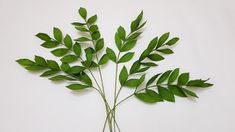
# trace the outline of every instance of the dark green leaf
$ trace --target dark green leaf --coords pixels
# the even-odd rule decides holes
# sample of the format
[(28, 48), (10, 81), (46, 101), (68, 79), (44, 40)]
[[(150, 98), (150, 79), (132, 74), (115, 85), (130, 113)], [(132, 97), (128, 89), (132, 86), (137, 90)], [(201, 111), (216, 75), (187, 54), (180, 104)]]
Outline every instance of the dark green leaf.
[(123, 52), (131, 50), (135, 45), (137, 41), (138, 40), (133, 40), (129, 41), (123, 45), (123, 46), (120, 51)]
[(146, 87), (150, 86), (158, 77), (161, 73), (160, 73), (158, 74), (157, 74), (150, 78), (148, 82), (146, 83)]
[(83, 32), (89, 32), (89, 31), (86, 27), (80, 26), (79, 27), (75, 27), (78, 31)]
[(124, 85), (124, 86), (134, 88), (136, 88), (138, 84), (139, 79), (130, 79), (126, 81)]
[(103, 38), (98, 40), (97, 41), (95, 46), (96, 52), (97, 52), (103, 48), (104, 46), (104, 39)]
[(38, 33), (36, 36), (42, 40), (46, 41), (50, 41), (51, 39), (47, 34), (43, 33)]
[(66, 72), (70, 70), (70, 65), (66, 63), (62, 63), (60, 67), (62, 71)]
[(23, 66), (28, 66), (36, 64), (32, 61), (28, 59), (19, 59), (15, 61), (17, 62), (17, 63)]
[(189, 73), (183, 73), (178, 77), (178, 81), (177, 84), (180, 85), (186, 85), (189, 80)]
[(50, 70), (46, 71), (39, 76), (44, 77), (45, 77), (53, 75), (59, 72), (58, 70)]
[(158, 65), (152, 62), (144, 62), (146, 63), (141, 63), (141, 65), (150, 67), (157, 66), (158, 66)]
[(76, 39), (75, 40), (75, 41), (84, 42), (91, 41), (91, 40), (85, 37), (81, 37)]
[(128, 72), (125, 66), (124, 66), (121, 71), (119, 75), (119, 81), (121, 85), (124, 85), (126, 81), (128, 78)]
[(167, 71), (160, 76), (157, 82), (157, 84), (160, 84), (167, 80), (169, 76), (172, 71), (173, 70), (169, 70)]
[(68, 77), (64, 75), (57, 75), (48, 79), (52, 81), (57, 81), (70, 80), (75, 80), (75, 79)]
[(152, 50), (146, 49), (141, 55), (139, 59), (139, 61), (145, 60), (144, 59), (148, 56), (150, 56), (148, 55), (152, 52), (150, 51)]
[(69, 88), (71, 90), (80, 90), (85, 89), (91, 87), (87, 85), (77, 84), (72, 84), (65, 87)]
[(98, 31), (94, 31), (96, 32), (93, 32), (91, 36), (93, 40), (98, 40), (100, 37), (100, 32)]
[(152, 40), (151, 41), (148, 46), (147, 48), (150, 50), (153, 50), (156, 46), (158, 42), (158, 37), (156, 37)]
[(80, 80), (89, 86), (92, 86), (92, 81), (89, 76), (85, 73), (84, 73), (80, 76)]
[(130, 61), (133, 57), (134, 56), (134, 52), (129, 52), (127, 53), (120, 58), (118, 62), (118, 63), (122, 63)]
[(208, 80), (195, 79), (197, 80), (192, 80), (187, 83), (187, 86), (192, 87), (208, 87), (213, 86), (213, 84), (207, 83), (205, 82)]
[(175, 43), (180, 39), (176, 37), (172, 39), (167, 42), (167, 43), (165, 44), (170, 46), (175, 44)]
[(145, 74), (141, 76), (138, 81), (137, 86), (138, 87), (139, 86), (144, 82), (145, 78)]
[(73, 21), (72, 25), (77, 26), (81, 26), (86, 25), (86, 23), (74, 22)]
[(168, 32), (164, 34), (159, 38), (158, 45), (157, 47), (161, 47), (167, 40), (169, 38), (169, 34), (171, 33)]
[(31, 65), (32, 66), (28, 66), (24, 69), (26, 69), (30, 71), (39, 71), (45, 69), (45, 67), (43, 66)]
[(92, 24), (96, 22), (97, 18), (97, 15), (93, 15), (95, 16), (90, 17), (87, 22), (88, 24)]
[(91, 26), (90, 26), (89, 30), (93, 32), (98, 31), (98, 26), (97, 25), (93, 25)]
[(143, 72), (148, 70), (150, 67), (146, 66), (148, 67), (144, 67), (138, 70), (137, 73)]
[(93, 50), (93, 49), (89, 47), (90, 48), (86, 48), (85, 50), (86, 56), (87, 65), (90, 66), (91, 65), (93, 54), (92, 56)]
[(116, 33), (115, 36), (115, 43), (117, 47), (119, 50), (120, 51), (122, 47), (122, 42), (120, 37), (118, 33)]
[(73, 74), (78, 74), (84, 71), (86, 68), (81, 66), (74, 66), (70, 68), (68, 72), (68, 73)]
[(141, 62), (137, 61), (133, 63), (130, 70), (130, 74), (136, 73), (139, 69), (140, 67), (140, 63)]
[(167, 48), (165, 49), (156, 50), (158, 51), (165, 54), (170, 54), (175, 53), (170, 49)]
[(77, 60), (77, 56), (73, 55), (68, 55), (64, 56), (64, 57), (60, 59), (63, 63), (71, 63)]
[(136, 93), (135, 96), (142, 101), (147, 103), (151, 103), (162, 102), (163, 101), (161, 96), (154, 91), (152, 90), (147, 89), (146, 92), (147, 93)]
[(72, 48), (73, 43), (71, 37), (67, 34), (64, 39), (64, 43), (67, 48), (70, 49)]
[(85, 8), (81, 7), (80, 6), (79, 12), (80, 16), (84, 19), (86, 19), (87, 15), (87, 12)]
[(135, 39), (141, 35), (143, 33), (141, 32), (136, 32), (134, 33), (127, 38), (127, 42), (128, 41)]
[(65, 48), (59, 48), (57, 49), (56, 49), (50, 52), (52, 53), (52, 54), (58, 57), (59, 57), (63, 56), (67, 54), (69, 50)]
[(164, 59), (165, 58), (158, 54), (151, 54), (147, 57), (151, 60), (154, 61), (160, 61)]
[(41, 46), (45, 48), (53, 48), (59, 45), (59, 43), (55, 41), (46, 41), (48, 42), (44, 42)]
[(106, 54), (108, 55), (109, 59), (113, 61), (114, 62), (116, 62), (116, 55), (114, 51), (112, 49), (108, 48), (106, 50)]
[(99, 62), (99, 65), (103, 65), (107, 63), (109, 59), (108, 55), (106, 54), (104, 54), (101, 58)]
[(60, 29), (56, 27), (54, 27), (53, 30), (54, 37), (58, 42), (62, 42), (62, 33)]
[(35, 62), (37, 65), (46, 66), (47, 64), (46, 60), (42, 57), (40, 56), (35, 55), (35, 59), (34, 57)]
[(183, 88), (173, 85), (169, 85), (168, 88), (173, 94), (178, 96), (181, 97), (187, 97), (183, 90), (181, 89)]
[(175, 98), (173, 93), (167, 89), (162, 87), (158, 86), (158, 92), (164, 100), (171, 102), (175, 102)]
[(73, 47), (73, 50), (75, 54), (79, 57), (81, 54), (81, 48), (80, 44), (76, 42)]
[(174, 70), (171, 74), (168, 79), (168, 84), (170, 84), (174, 82), (177, 78), (179, 74), (179, 68), (178, 68), (174, 69)]
[(143, 11), (141, 11), (141, 12), (136, 19), (137, 20), (132, 21), (131, 26), (131, 32), (133, 32), (137, 30), (139, 26), (140, 22), (142, 19), (143, 15)]
[(119, 37), (123, 40), (125, 40), (126, 36), (126, 32), (124, 28), (121, 26), (119, 26), (118, 31), (118, 33)]
[(60, 70), (60, 68), (57, 62), (53, 60), (47, 60), (47, 63), (48, 67), (54, 70)]
[(182, 87), (183, 90), (186, 94), (191, 96), (194, 97), (198, 98), (198, 96), (196, 95), (197, 94), (187, 89), (183, 88)]

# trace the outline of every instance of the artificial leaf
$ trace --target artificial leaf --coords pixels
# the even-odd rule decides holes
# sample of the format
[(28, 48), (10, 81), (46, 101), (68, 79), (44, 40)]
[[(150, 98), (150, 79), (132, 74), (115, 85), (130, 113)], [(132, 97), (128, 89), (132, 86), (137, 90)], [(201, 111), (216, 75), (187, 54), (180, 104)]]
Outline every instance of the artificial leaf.
[(93, 25), (91, 26), (90, 26), (89, 30), (93, 32), (98, 31), (98, 26), (97, 25)]
[(141, 61), (145, 59), (147, 57), (148, 57), (151, 52), (151, 50), (147, 49), (146, 50), (145, 49), (139, 58), (139, 61)]
[(138, 87), (139, 86), (144, 82), (145, 78), (145, 74), (141, 76), (138, 81), (137, 86)]
[(139, 69), (140, 67), (141, 66), (139, 61), (137, 61), (133, 63), (130, 70), (130, 74), (136, 73)]
[(86, 27), (82, 26), (78, 26), (80, 27), (75, 27), (78, 31), (83, 32), (89, 32), (89, 31)]
[(201, 88), (205, 87), (209, 87), (214, 85), (213, 84), (207, 83), (205, 82), (208, 80), (197, 79), (195, 80), (190, 80), (186, 85), (190, 87), (203, 87)]
[(76, 80), (74, 79), (64, 75), (57, 75), (48, 79), (52, 81), (57, 81), (70, 80)]

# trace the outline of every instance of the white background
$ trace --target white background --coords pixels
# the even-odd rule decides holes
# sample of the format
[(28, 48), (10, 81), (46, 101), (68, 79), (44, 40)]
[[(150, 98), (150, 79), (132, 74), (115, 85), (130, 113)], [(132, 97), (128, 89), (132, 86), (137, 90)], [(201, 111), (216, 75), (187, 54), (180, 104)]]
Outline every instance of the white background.
[[(235, 34), (235, 9), (233, 0), (150, 0), (115, 0), (88, 0), (84, 1), (78, 0), (0, 0), (0, 117), (0, 132), (100, 132), (105, 118), (105, 112), (102, 101), (99, 96), (95, 91), (78, 92), (72, 92), (65, 88), (66, 83), (52, 83), (45, 78), (38, 77), (38, 74), (28, 72), (14, 62), (16, 59), (24, 57), (33, 59), (34, 55), (40, 55), (52, 59), (57, 59), (49, 53), (49, 50), (40, 47), (41, 41), (33, 36), (39, 32), (45, 32), (51, 34), (54, 25), (62, 29), (64, 33), (70, 33), (75, 39), (78, 35), (70, 23), (74, 21), (81, 20), (78, 15), (77, 10), (80, 6), (86, 7), (90, 15), (95, 13), (99, 14), (98, 23), (102, 34), (105, 38), (106, 45), (116, 50), (113, 38), (115, 31), (120, 24), (129, 30), (129, 24), (142, 9), (145, 14), (144, 18), (148, 20), (145, 30), (135, 49), (137, 55), (139, 55), (153, 37), (160, 35), (165, 32), (171, 32), (171, 36), (177, 36), (181, 38), (179, 44), (174, 47), (175, 54), (166, 56), (164, 61), (160, 62), (160, 66), (149, 71), (148, 78), (156, 73), (177, 67), (180, 67), (182, 72), (191, 72), (192, 79), (199, 78), (211, 78), (210, 82), (215, 84), (212, 88), (197, 91), (200, 98), (196, 100), (179, 98), (176, 98), (176, 103), (170, 103), (166, 102), (153, 105), (147, 105), (134, 98), (121, 105), (117, 111), (117, 119), (123, 132), (212, 132), (235, 132), (235, 102), (234, 71), (235, 64), (234, 60), (235, 54), (234, 50)], [(110, 99), (113, 96), (114, 64), (110, 62), (103, 70), (106, 89)], [(132, 93), (127, 89), (123, 91), (123, 96)]]

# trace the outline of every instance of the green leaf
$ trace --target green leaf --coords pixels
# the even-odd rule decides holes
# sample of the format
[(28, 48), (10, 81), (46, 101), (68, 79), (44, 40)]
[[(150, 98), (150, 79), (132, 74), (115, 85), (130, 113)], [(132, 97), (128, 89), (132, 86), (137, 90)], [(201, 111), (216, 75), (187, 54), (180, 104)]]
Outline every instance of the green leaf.
[(166, 41), (169, 37), (169, 33), (170, 34), (168, 31), (167, 33), (165, 33), (159, 38), (158, 45), (157, 47), (161, 47)]
[(120, 51), (122, 47), (122, 42), (120, 37), (118, 33), (116, 33), (115, 36), (115, 43), (117, 47), (119, 50)]
[(139, 69), (140, 67), (141, 66), (139, 61), (137, 61), (133, 63), (130, 70), (130, 74), (136, 73)]
[(60, 29), (56, 27), (54, 27), (53, 30), (54, 37), (58, 42), (62, 42), (62, 33)]
[(97, 41), (95, 46), (96, 52), (97, 52), (101, 50), (104, 46), (104, 39), (103, 38), (98, 40)]
[(64, 75), (57, 75), (48, 79), (52, 81), (57, 81), (70, 80), (75, 80), (75, 79), (68, 77)]
[(146, 63), (141, 63), (141, 65), (150, 67), (157, 66), (158, 66), (158, 65), (152, 62), (144, 62)]
[(160, 76), (157, 82), (157, 84), (160, 84), (167, 80), (167, 79), (172, 71), (173, 70), (169, 70), (167, 71)]
[(141, 12), (138, 16), (133, 22), (132, 20), (131, 27), (131, 32), (133, 32), (137, 30), (139, 26), (140, 22), (142, 19), (143, 15), (143, 11), (141, 11)]
[(47, 34), (43, 33), (38, 33), (36, 36), (42, 40), (46, 41), (50, 41), (51, 39)]
[(118, 62), (118, 63), (122, 63), (130, 61), (133, 57), (134, 56), (134, 52), (129, 52), (127, 53), (120, 58)]
[(75, 27), (78, 31), (83, 32), (89, 32), (89, 31), (86, 27), (80, 26), (79, 27)]
[(71, 37), (67, 34), (64, 39), (64, 43), (67, 48), (70, 49), (72, 48), (73, 43)]
[(30, 71), (39, 71), (45, 69), (45, 67), (43, 66), (33, 65), (31, 65), (24, 68)]
[(162, 87), (158, 86), (158, 92), (163, 99), (170, 102), (175, 102), (175, 98), (173, 93), (167, 89)]
[(186, 86), (193, 87), (200, 87), (204, 88), (208, 87), (213, 86), (213, 84), (207, 83), (205, 82), (208, 80), (195, 79), (197, 80), (190, 80), (187, 84)]
[(84, 37), (80, 37), (80, 38), (75, 39), (75, 41), (82, 42), (92, 41), (88, 38)]
[(100, 32), (98, 31), (96, 31), (92, 33), (91, 36), (93, 40), (98, 40), (100, 37)]
[(180, 39), (176, 37), (174, 38), (173, 38), (166, 43), (166, 45), (172, 46), (173, 45)]
[(140, 79), (130, 79), (126, 81), (124, 85), (124, 86), (134, 88), (136, 88), (138, 84), (139, 80)]
[(86, 25), (86, 23), (74, 22), (70, 24), (73, 24), (71, 25), (77, 26), (81, 26)]
[(86, 60), (89, 67), (91, 65), (93, 54), (92, 56), (93, 51), (92, 48), (88, 47), (90, 48), (86, 48), (85, 50), (86, 56)]
[(60, 70), (60, 68), (57, 62), (53, 60), (47, 60), (47, 63), (48, 67), (54, 70)]
[(154, 91), (152, 90), (146, 89), (146, 93), (136, 93), (135, 96), (142, 101), (146, 103), (151, 103), (162, 102), (163, 101), (161, 96)]
[(150, 78), (148, 82), (146, 83), (146, 87), (150, 86), (158, 77), (161, 73), (160, 73), (158, 74), (157, 74)]
[(99, 61), (99, 65), (103, 65), (107, 63), (109, 59), (108, 55), (106, 54), (104, 54)]
[(59, 57), (63, 56), (67, 54), (69, 50), (65, 48), (60, 48), (56, 49), (50, 52), (57, 57)]
[(70, 70), (70, 65), (66, 63), (62, 63), (60, 67), (62, 71), (66, 72)]
[(129, 41), (137, 38), (138, 37), (143, 33), (141, 32), (136, 32), (132, 34), (127, 38), (127, 41)]
[(85, 89), (91, 87), (87, 85), (77, 84), (78, 83), (74, 84), (72, 84), (65, 87), (69, 88), (71, 90), (80, 90)]
[(93, 32), (98, 31), (98, 26), (97, 25), (93, 25), (91, 26), (90, 26), (89, 30)]
[(73, 50), (75, 54), (79, 57), (81, 54), (81, 48), (80, 44), (76, 42), (73, 46)]
[(151, 54), (147, 56), (149, 57), (148, 58), (153, 61), (160, 61), (164, 59), (165, 58), (158, 54)]
[(114, 62), (116, 62), (116, 58), (117, 58), (115, 53), (112, 49), (108, 48), (106, 50), (106, 54), (108, 55), (109, 59), (113, 61)]
[(169, 85), (168, 88), (173, 94), (178, 96), (181, 97), (187, 97), (182, 88), (174, 85)]
[(80, 77), (80, 79), (81, 81), (89, 86), (92, 86), (92, 81), (89, 76), (85, 73), (83, 73)]
[(28, 66), (36, 64), (32, 61), (28, 59), (19, 59), (15, 61), (17, 62), (17, 63), (23, 66)]
[(144, 67), (140, 69), (136, 72), (138, 73), (146, 71), (151, 67)]
[(135, 45), (137, 41), (138, 40), (133, 40), (129, 41), (125, 44), (123, 46), (120, 51), (123, 52), (131, 50)]
[(179, 74), (179, 68), (178, 68), (174, 69), (174, 70), (171, 74), (168, 79), (168, 84), (170, 84), (174, 82), (177, 78)]
[(61, 58), (60, 60), (64, 63), (71, 63), (77, 60), (77, 56), (73, 55), (69, 54), (71, 55), (67, 55)]
[(126, 32), (124, 28), (121, 26), (119, 26), (118, 31), (118, 36), (123, 40), (125, 40), (126, 36)]
[(147, 57), (148, 57), (151, 52), (151, 50), (147, 49), (145, 50), (144, 50), (139, 59), (139, 61), (141, 61), (145, 59)]
[(84, 19), (86, 19), (87, 15), (87, 12), (85, 8), (81, 7), (80, 6), (79, 12), (80, 16)]
[(87, 22), (88, 24), (92, 24), (96, 22), (97, 18), (97, 15), (93, 15), (93, 16), (89, 18)]
[(151, 41), (148, 46), (147, 49), (152, 50), (155, 48), (158, 42), (158, 37), (156, 37), (152, 40)]
[(50, 70), (46, 71), (39, 76), (44, 77), (45, 77), (53, 75), (59, 72), (58, 70)]
[(143, 75), (142, 75), (138, 81), (137, 86), (138, 87), (139, 86), (144, 82), (145, 78), (145, 74)]
[(70, 68), (68, 72), (68, 73), (73, 74), (78, 74), (84, 71), (86, 68), (81, 66), (74, 66)]
[(37, 65), (46, 66), (47, 64), (46, 60), (42, 57), (40, 56), (35, 55), (35, 59), (34, 57), (35, 62)]
[(196, 95), (197, 94), (187, 89), (183, 88), (182, 87), (183, 90), (186, 94), (191, 96), (194, 97), (198, 98), (198, 96)]
[(119, 75), (119, 81), (121, 85), (124, 85), (126, 81), (128, 78), (128, 72), (125, 66), (124, 66), (121, 71)]
[(165, 54), (170, 54), (175, 53), (170, 49), (167, 48), (165, 49), (156, 50), (158, 51)]
[(46, 41), (48, 42), (43, 42), (45, 43), (41, 44), (42, 47), (47, 48), (53, 48), (58, 46), (60, 44), (56, 41)]
[(189, 80), (189, 73), (183, 73), (178, 77), (178, 81), (177, 84), (180, 85), (186, 85)]

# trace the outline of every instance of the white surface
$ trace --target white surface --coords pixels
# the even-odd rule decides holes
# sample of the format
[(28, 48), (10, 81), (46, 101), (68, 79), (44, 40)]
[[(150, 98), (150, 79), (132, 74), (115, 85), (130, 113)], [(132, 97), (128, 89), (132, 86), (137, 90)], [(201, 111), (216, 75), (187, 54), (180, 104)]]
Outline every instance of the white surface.
[[(52, 26), (60, 27), (66, 33), (68, 33), (75, 37), (76, 33), (70, 23), (79, 19), (77, 13), (77, 9), (81, 6), (88, 8), (89, 14), (97, 13), (99, 17), (98, 22), (102, 34), (105, 38), (106, 44), (110, 47), (115, 48), (113, 36), (117, 28), (120, 24), (129, 29), (129, 24), (143, 8), (148, 23), (138, 45), (135, 49), (138, 55), (152, 38), (165, 32), (170, 31), (172, 36), (179, 36), (181, 39), (178, 45), (174, 48), (175, 54), (166, 57), (159, 67), (151, 70), (147, 76), (148, 78), (155, 73), (164, 70), (180, 67), (183, 72), (190, 71), (192, 78), (211, 78), (210, 82), (216, 84), (211, 89), (198, 91), (199, 99), (194, 101), (188, 99), (176, 98), (176, 103), (161, 103), (154, 105), (147, 105), (133, 98), (129, 100), (118, 109), (117, 113), (118, 121), (123, 132), (219, 132), (231, 132), (235, 131), (235, 102), (234, 74), (235, 40), (235, 9), (233, 0), (199, 0), (195, 1), (191, 0), (162, 0), (136, 1), (118, 0), (114, 1), (102, 0), (85, 1), (77, 0), (0, 0), (0, 46), (0, 74), (0, 132), (100, 132), (105, 118), (105, 114), (102, 102), (98, 95), (93, 91), (78, 93), (67, 90), (64, 83), (55, 84), (43, 78), (38, 77), (37, 74), (31, 74), (15, 63), (15, 60), (22, 57), (31, 58), (36, 54), (49, 58), (55, 58), (47, 50), (40, 47), (41, 41), (33, 36), (39, 32), (51, 33)], [(112, 98), (114, 68), (114, 64), (110, 63), (104, 70), (105, 87)], [(124, 89), (123, 93), (127, 94), (132, 91)]]

